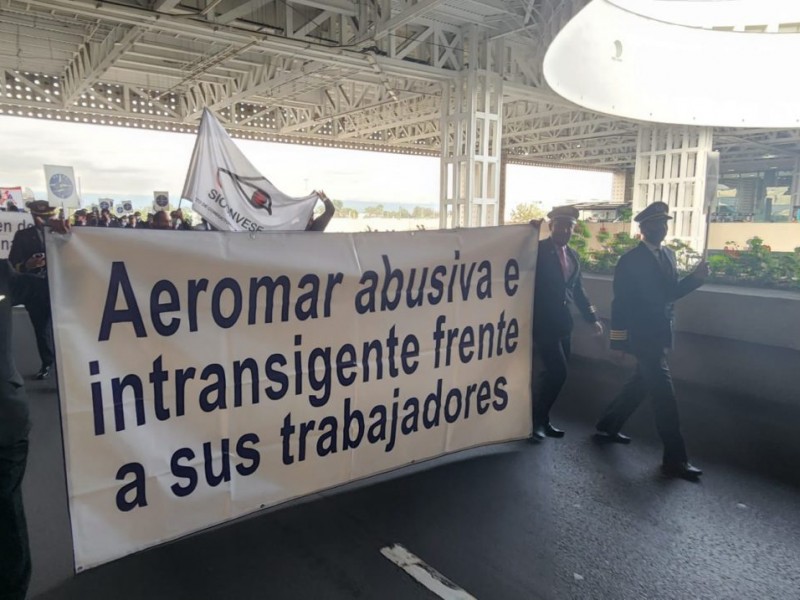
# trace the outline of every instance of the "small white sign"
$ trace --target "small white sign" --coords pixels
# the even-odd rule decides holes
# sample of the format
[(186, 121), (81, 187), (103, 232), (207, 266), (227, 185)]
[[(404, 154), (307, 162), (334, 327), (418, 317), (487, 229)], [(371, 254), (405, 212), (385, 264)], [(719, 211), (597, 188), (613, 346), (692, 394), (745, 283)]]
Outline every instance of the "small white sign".
[(73, 167), (68, 166), (44, 165), (45, 177), (47, 189), (48, 199), (51, 205), (58, 206), (63, 206), (67, 208), (79, 208), (79, 199), (75, 176)]

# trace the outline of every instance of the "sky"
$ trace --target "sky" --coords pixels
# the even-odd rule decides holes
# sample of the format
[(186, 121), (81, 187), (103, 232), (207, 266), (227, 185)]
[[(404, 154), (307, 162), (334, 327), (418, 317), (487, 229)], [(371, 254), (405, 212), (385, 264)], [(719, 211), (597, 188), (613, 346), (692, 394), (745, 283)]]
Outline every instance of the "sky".
[[(111, 197), (126, 195), (151, 198), (153, 190), (169, 190), (172, 204), (180, 197), (196, 135), (118, 127), (58, 122), (28, 118), (1, 116), (0, 121), (0, 187), (30, 187), (39, 198), (46, 199), (43, 164), (73, 166), (83, 195)], [(333, 199), (416, 205), (439, 205), (439, 158), (242, 140), (234, 140), (249, 160), (282, 191), (293, 196), (302, 196), (315, 189), (323, 189)], [(537, 201), (547, 208), (568, 200), (609, 200), (611, 193), (611, 174), (594, 172), (510, 165), (507, 169), (506, 204), (508, 213), (519, 203)]]

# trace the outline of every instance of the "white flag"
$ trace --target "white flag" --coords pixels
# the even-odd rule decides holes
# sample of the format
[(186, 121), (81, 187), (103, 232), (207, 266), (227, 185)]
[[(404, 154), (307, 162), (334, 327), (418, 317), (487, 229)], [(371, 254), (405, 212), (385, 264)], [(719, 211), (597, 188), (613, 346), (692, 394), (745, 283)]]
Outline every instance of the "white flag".
[(193, 203), (193, 210), (205, 218), (208, 223), (221, 230), (238, 231), (281, 230), (305, 230), (318, 198), (316, 193), (300, 198), (292, 198), (283, 193), (257, 171), (238, 148), (218, 121), (209, 110), (205, 108), (182, 196)]

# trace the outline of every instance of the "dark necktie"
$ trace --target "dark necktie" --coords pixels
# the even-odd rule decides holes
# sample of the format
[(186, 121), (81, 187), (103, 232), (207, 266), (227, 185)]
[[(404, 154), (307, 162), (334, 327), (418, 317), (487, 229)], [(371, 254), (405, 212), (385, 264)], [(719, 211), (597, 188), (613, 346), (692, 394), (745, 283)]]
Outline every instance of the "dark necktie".
[(557, 250), (559, 260), (562, 270), (565, 281), (568, 280), (571, 274), (571, 271), (566, 251), (566, 246), (559, 246)]
[(671, 263), (663, 247), (659, 247), (657, 252), (658, 260), (661, 269), (665, 276), (671, 278), (673, 273)]

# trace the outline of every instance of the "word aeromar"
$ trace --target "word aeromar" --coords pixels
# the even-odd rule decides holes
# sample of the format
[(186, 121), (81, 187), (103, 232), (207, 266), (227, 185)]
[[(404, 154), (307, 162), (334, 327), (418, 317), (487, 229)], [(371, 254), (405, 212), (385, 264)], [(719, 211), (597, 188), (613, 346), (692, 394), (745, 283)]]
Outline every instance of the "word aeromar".
[[(304, 274), (294, 284), (285, 274), (250, 277), (245, 283), (228, 276), (214, 283), (205, 278), (185, 280), (183, 292), (172, 280), (162, 279), (153, 284), (146, 302), (133, 287), (125, 262), (117, 261), (112, 263), (107, 292), (98, 335), (98, 341), (109, 341), (113, 325), (131, 325), (137, 338), (147, 338), (148, 332), (140, 305), (149, 308), (149, 320), (157, 335), (168, 337), (187, 327), (189, 332), (197, 332), (199, 327), (198, 313), (209, 314), (217, 328), (228, 329), (245, 320), (247, 326), (289, 321), (292, 317), (298, 321), (331, 317), (334, 293), (342, 285), (345, 275), (341, 272), (320, 275), (312, 273)], [(404, 270), (393, 268), (388, 255), (382, 255), (383, 272), (368, 270), (361, 275), (353, 300), (355, 312), (361, 314), (394, 310), (403, 305), (411, 309), (425, 305), (491, 299), (493, 295), (492, 263), (487, 260), (468, 263), (460, 262), (460, 251), (454, 251), (454, 264), (414, 267)], [(503, 281), (505, 294), (512, 297), (518, 289), (519, 265), (512, 257), (505, 265)]]

